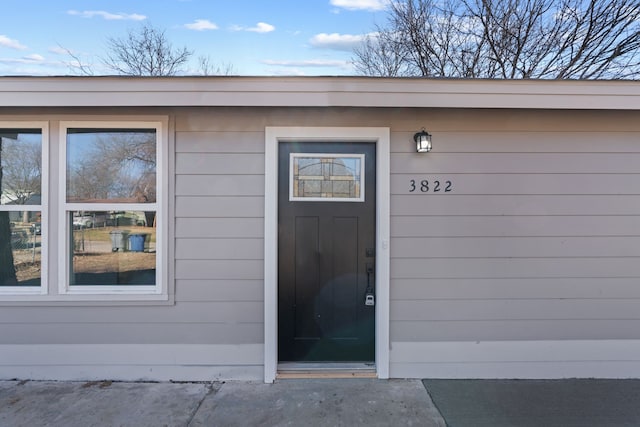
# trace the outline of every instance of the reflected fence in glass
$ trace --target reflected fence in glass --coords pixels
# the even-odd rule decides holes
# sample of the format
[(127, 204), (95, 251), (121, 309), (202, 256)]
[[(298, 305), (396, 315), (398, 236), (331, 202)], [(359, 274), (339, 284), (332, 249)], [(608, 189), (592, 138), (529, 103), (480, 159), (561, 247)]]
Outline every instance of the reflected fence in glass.
[(154, 226), (155, 212), (123, 211), (112, 212), (84, 211), (82, 212), (68, 212), (68, 219), (71, 223), (69, 244), (71, 249), (70, 286), (109, 286), (156, 285), (156, 230)]
[(0, 287), (13, 286), (37, 287), (41, 285), (42, 244), (41, 221), (41, 211), (0, 211)]

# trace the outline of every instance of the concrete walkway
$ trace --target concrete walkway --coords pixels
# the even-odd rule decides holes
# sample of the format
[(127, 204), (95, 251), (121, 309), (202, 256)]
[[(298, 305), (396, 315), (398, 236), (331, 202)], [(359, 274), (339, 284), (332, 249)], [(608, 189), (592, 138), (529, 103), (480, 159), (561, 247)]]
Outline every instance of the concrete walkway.
[(254, 382), (174, 383), (69, 382), (0, 381), (0, 427), (24, 427), (154, 426), (429, 426), (468, 427), (521, 427), (556, 426), (561, 427), (640, 426), (640, 380), (423, 380), (327, 379), (312, 380), (280, 380), (273, 384)]
[(151, 427), (168, 426), (445, 426), (445, 422), (435, 408), (420, 380), (323, 379), (319, 380), (280, 380), (273, 384), (244, 382), (204, 383), (164, 383), (72, 382), (0, 381), (0, 427), (62, 426), (66, 427), (113, 426)]

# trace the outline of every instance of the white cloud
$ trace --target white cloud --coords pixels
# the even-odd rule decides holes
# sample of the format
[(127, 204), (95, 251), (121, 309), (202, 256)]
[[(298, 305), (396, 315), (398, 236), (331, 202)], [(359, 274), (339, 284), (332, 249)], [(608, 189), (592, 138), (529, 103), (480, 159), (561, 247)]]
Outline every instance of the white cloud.
[(128, 20), (139, 21), (144, 20), (148, 17), (140, 14), (112, 13), (104, 11), (82, 11), (70, 10), (66, 12), (70, 15), (86, 18), (101, 17), (106, 20)]
[(321, 33), (311, 38), (309, 42), (313, 47), (345, 51), (351, 51), (365, 39), (366, 35), (355, 35), (332, 33), (333, 34)]
[(18, 41), (14, 39), (12, 39), (4, 35), (0, 35), (0, 47), (5, 47), (14, 49), (23, 50), (27, 49), (27, 47), (23, 45)]
[(350, 10), (364, 10), (375, 11), (384, 10), (388, 6), (389, 0), (330, 0), (330, 5)]
[(275, 26), (262, 22), (258, 22), (255, 27), (247, 28), (247, 31), (262, 33), (266, 33), (271, 32), (275, 30)]
[(314, 59), (312, 60), (266, 60), (260, 61), (266, 65), (270, 65), (288, 67), (327, 67), (350, 68), (350, 62), (341, 60), (328, 60)]
[(210, 22), (209, 20), (203, 19), (196, 19), (193, 23), (187, 24), (185, 24), (185, 28), (189, 29), (190, 30), (200, 31), (209, 30), (214, 30), (218, 29), (218, 26), (214, 23)]
[(45, 59), (42, 55), (36, 54), (31, 54), (23, 57), (25, 60), (33, 62), (41, 62), (45, 61)]
[(258, 22), (254, 27), (244, 27), (235, 25), (231, 27), (231, 31), (244, 31), (262, 33), (266, 33), (271, 32), (276, 30), (275, 26), (267, 23), (262, 22)]
[(74, 53), (70, 50), (68, 50), (60, 46), (53, 46), (48, 49), (48, 50), (51, 54), (52, 53), (60, 55), (66, 55), (70, 53)]

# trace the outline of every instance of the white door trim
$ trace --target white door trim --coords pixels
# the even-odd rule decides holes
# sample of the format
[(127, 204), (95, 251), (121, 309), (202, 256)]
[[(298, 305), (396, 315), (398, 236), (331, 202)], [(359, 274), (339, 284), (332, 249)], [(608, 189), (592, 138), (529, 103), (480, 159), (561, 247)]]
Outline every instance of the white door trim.
[(376, 338), (375, 359), (377, 377), (384, 379), (389, 378), (389, 288), (390, 182), (390, 129), (381, 127), (265, 127), (265, 256), (264, 273), (265, 277), (264, 314), (264, 333), (265, 337), (264, 356), (264, 381), (269, 384), (276, 379), (278, 359), (277, 351), (278, 345), (277, 326), (278, 308), (278, 259), (278, 142), (283, 141), (311, 141), (344, 142), (352, 141), (376, 143), (376, 327)]

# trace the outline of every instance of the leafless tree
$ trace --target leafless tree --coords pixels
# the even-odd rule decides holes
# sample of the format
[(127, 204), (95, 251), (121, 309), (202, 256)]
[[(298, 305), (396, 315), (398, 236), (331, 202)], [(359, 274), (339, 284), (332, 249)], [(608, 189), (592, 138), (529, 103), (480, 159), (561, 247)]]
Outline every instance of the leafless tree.
[(361, 74), (383, 76), (403, 76), (519, 79), (524, 78), (589, 79), (631, 79), (640, 77), (640, 2), (633, 0), (405, 0), (390, 3), (389, 19), (385, 27), (378, 27), (376, 39), (368, 38), (354, 53), (354, 65)]
[(227, 76), (236, 74), (235, 67), (231, 64), (223, 63), (217, 64), (212, 61), (210, 56), (199, 56), (198, 59), (199, 70), (198, 71), (200, 75), (209, 76), (217, 75), (220, 76)]
[(3, 170), (2, 193), (11, 203), (20, 205), (28, 203), (32, 195), (41, 195), (41, 179), (42, 173), (41, 150), (41, 141), (20, 140), (9, 138), (4, 138), (3, 154), (5, 158)]
[(165, 31), (147, 24), (135, 30), (130, 30), (127, 36), (122, 38), (111, 37), (107, 39), (107, 54), (102, 59), (105, 66), (118, 74), (134, 76), (170, 76), (178, 74), (193, 52), (184, 47), (180, 48), (174, 48), (165, 35)]
[(124, 199), (140, 203), (156, 201), (156, 143), (155, 134), (147, 133), (115, 132), (106, 135), (98, 135), (93, 141), (83, 143), (87, 146), (84, 152), (68, 165), (68, 198), (74, 201)]

